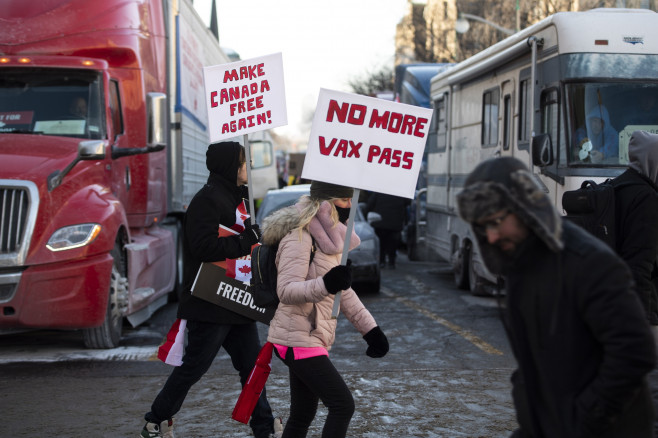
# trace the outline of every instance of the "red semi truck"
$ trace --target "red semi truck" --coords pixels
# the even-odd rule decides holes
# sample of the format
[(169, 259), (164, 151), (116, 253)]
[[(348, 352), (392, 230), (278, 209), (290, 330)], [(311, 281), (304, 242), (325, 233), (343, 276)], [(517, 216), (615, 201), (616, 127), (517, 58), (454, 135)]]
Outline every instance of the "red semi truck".
[(205, 155), (208, 140), (202, 66), (229, 62), (215, 37), (202, 22), (187, 0), (42, 0), (38, 1), (4, 0), (0, 12), (0, 332), (36, 328), (81, 329), (88, 348), (112, 348), (119, 344), (124, 317), (134, 326), (144, 321), (182, 286), (181, 218), (188, 202), (206, 180)]

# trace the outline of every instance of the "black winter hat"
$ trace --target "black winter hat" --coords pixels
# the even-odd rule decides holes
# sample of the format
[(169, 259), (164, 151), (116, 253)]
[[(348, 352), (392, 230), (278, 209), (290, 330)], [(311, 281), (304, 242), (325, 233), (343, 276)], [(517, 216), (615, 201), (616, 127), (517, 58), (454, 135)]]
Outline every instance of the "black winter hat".
[(210, 172), (220, 175), (225, 178), (232, 181), (237, 180), (237, 175), (240, 165), (240, 153), (244, 146), (237, 142), (219, 142), (210, 144), (206, 153), (206, 166)]
[(352, 198), (354, 192), (353, 188), (338, 185), (319, 181), (312, 181), (310, 189), (310, 194), (311, 198), (321, 200), (326, 200), (334, 198)]

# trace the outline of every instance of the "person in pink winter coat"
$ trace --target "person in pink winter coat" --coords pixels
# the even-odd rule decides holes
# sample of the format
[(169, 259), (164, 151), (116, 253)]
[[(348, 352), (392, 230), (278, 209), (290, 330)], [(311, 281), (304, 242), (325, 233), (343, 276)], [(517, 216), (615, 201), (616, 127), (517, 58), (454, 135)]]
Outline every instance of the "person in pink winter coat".
[[(321, 437), (344, 438), (355, 408), (351, 392), (329, 358), (329, 351), (334, 341), (337, 320), (331, 316), (336, 292), (342, 291), (340, 298), (340, 311), (363, 336), (368, 345), (366, 355), (375, 358), (382, 357), (388, 352), (389, 346), (387, 338), (351, 287), (351, 268), (340, 264), (353, 192), (351, 188), (315, 181), (311, 183), (310, 196), (303, 196), (295, 205), (278, 211), (267, 217), (262, 224), (264, 244), (278, 245), (276, 260), (277, 270), (277, 292), (280, 302), (269, 328), (268, 341), (274, 344), (275, 354), (289, 367), (291, 403), (290, 414), (283, 433), (283, 438), (306, 437), (310, 425), (315, 417), (319, 400), (329, 409)], [(361, 242), (354, 231), (350, 238), (350, 250)]]

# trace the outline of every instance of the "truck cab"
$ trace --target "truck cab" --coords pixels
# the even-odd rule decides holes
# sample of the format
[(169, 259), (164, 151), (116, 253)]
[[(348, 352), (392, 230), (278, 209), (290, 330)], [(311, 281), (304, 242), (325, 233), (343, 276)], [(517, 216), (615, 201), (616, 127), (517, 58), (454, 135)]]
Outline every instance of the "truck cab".
[(0, 12), (0, 330), (22, 330), (40, 328), (82, 329), (87, 348), (109, 348), (118, 346), (124, 317), (135, 326), (145, 320), (159, 307), (165, 304), (177, 281), (175, 235), (165, 225), (168, 211), (167, 193), (168, 169), (166, 20), (162, 2), (144, 0), (92, 2), (77, 0), (54, 2), (23, 2), (10, 0)]

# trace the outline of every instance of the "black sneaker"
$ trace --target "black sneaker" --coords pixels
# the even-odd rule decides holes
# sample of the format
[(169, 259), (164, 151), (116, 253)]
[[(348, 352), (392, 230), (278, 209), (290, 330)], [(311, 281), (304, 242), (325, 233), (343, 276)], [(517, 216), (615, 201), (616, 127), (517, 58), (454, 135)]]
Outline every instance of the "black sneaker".
[(156, 438), (160, 437), (169, 438), (174, 438), (173, 425), (173, 419), (169, 419), (164, 421), (159, 424), (155, 423), (147, 422), (141, 432), (140, 437), (143, 438)]

